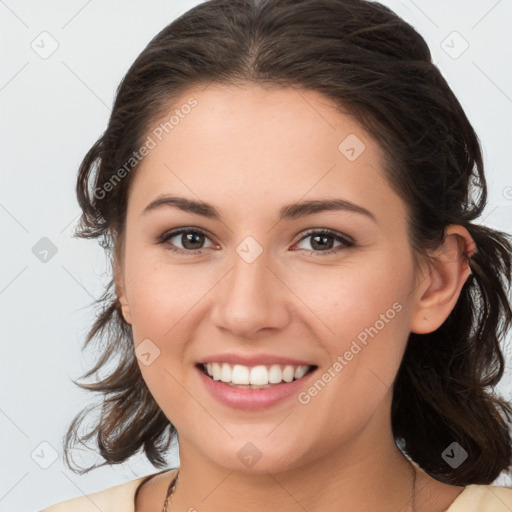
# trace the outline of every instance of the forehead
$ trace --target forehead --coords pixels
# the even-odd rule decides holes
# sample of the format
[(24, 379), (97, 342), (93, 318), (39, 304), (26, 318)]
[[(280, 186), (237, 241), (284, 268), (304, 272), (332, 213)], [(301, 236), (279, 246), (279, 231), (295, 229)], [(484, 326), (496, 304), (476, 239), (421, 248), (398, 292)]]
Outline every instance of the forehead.
[(176, 193), (217, 204), (228, 202), (240, 214), (248, 208), (264, 208), (309, 198), (342, 197), (347, 200), (384, 209), (392, 207), (404, 210), (400, 199), (392, 190), (383, 171), (383, 155), (380, 147), (355, 119), (339, 110), (329, 98), (317, 92), (291, 87), (264, 87), (255, 84), (231, 85), (211, 84), (190, 89), (175, 101), (163, 117), (154, 121), (146, 137), (152, 141), (152, 148), (140, 163), (130, 191), (130, 200), (140, 211), (158, 193)]

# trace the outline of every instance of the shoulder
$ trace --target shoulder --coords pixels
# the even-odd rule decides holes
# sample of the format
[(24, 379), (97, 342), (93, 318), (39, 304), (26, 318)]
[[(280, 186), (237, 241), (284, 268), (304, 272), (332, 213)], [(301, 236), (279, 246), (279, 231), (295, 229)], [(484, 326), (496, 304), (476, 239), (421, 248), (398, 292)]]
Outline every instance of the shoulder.
[(40, 512), (98, 512), (99, 509), (103, 512), (134, 512), (134, 500), (135, 494), (139, 486), (154, 475), (147, 475), (103, 490), (76, 497), (50, 506)]
[(466, 487), (446, 512), (510, 512), (512, 509), (512, 488), (502, 486), (488, 485), (479, 485), (473, 484)]

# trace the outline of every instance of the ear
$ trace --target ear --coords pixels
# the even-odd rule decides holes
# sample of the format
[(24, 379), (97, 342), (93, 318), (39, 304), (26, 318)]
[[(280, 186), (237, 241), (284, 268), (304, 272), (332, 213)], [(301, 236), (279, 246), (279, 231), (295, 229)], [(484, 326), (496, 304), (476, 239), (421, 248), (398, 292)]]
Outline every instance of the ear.
[(130, 310), (126, 294), (126, 291), (124, 273), (122, 267), (117, 261), (114, 265), (115, 285), (115, 289), (118, 300), (121, 306), (121, 309), (124, 320), (129, 324), (131, 324), (131, 317)]
[(420, 334), (430, 333), (439, 328), (452, 311), (460, 295), (461, 290), (471, 272), (467, 259), (471, 257), (476, 251), (476, 246), (467, 229), (460, 225), (450, 225), (445, 229), (444, 240), (440, 247), (433, 253), (427, 269), (415, 291), (414, 309), (411, 320), (411, 331)]

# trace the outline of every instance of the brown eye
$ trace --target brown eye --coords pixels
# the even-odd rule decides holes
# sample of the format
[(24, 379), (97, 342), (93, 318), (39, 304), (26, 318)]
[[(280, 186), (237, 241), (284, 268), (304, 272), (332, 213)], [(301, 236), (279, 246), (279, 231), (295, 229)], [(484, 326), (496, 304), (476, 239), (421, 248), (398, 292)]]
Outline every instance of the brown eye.
[(204, 242), (205, 237), (202, 233), (190, 232), (188, 233), (182, 233), (181, 236), (180, 241), (183, 245), (185, 249), (195, 250), (200, 248)]
[[(336, 253), (345, 248), (353, 246), (354, 242), (350, 239), (332, 230), (318, 230), (314, 231), (311, 231), (301, 238), (300, 243), (310, 238), (310, 247), (314, 250), (304, 249), (310, 251), (310, 254), (317, 254), (324, 255)], [(339, 242), (338, 246), (334, 247), (334, 242)]]
[(185, 228), (179, 229), (166, 233), (159, 238), (158, 243), (166, 244), (170, 245), (169, 249), (174, 252), (185, 254), (189, 253), (190, 255), (199, 254), (204, 247), (205, 240), (209, 240), (209, 237), (201, 231), (197, 229)]

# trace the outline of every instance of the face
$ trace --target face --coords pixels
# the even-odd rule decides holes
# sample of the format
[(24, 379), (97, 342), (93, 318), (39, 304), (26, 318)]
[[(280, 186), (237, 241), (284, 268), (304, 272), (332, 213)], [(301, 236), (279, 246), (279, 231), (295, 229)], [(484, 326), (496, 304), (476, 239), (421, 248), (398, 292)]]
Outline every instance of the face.
[[(315, 92), (289, 88), (264, 89), (256, 85), (232, 86), (212, 85), (191, 90), (168, 112), (167, 121), (177, 108), (181, 113), (167, 133), (157, 128), (147, 135), (154, 143), (135, 174), (129, 193), (124, 244), (117, 287), (126, 321), (131, 323), (140, 369), (152, 395), (179, 433), (180, 457), (195, 455), (234, 471), (276, 471), (295, 467), (345, 449), (371, 424), (374, 432), (387, 432), (392, 384), (402, 358), (415, 309), (416, 294), (412, 254), (407, 236), (407, 207), (385, 179), (380, 148), (355, 120), (337, 111), (327, 98)], [(308, 370), (302, 378), (260, 389), (240, 389), (221, 381), (267, 382), (269, 370), (278, 381)], [(211, 205), (193, 212), (174, 201), (164, 202), (171, 197)], [(206, 376), (198, 363), (219, 363), (220, 375)], [(298, 206), (310, 201), (337, 201), (336, 208)]]

